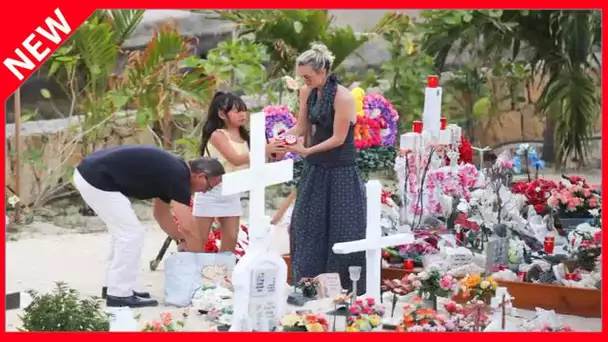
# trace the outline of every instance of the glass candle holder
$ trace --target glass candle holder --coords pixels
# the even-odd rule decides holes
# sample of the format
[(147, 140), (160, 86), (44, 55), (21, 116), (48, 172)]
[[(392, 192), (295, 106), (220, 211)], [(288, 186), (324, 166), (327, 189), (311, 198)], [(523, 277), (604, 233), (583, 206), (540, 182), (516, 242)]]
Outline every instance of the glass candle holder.
[(422, 121), (413, 121), (412, 126), (412, 131), (416, 133), (420, 134), (422, 133), (423, 125)]
[(407, 271), (413, 271), (414, 267), (414, 263), (412, 259), (408, 259), (404, 261), (404, 269)]
[(544, 249), (545, 253), (549, 254), (553, 254), (554, 248), (554, 238), (546, 237), (544, 243)]
[(430, 88), (436, 88), (439, 86), (438, 77), (437, 75), (429, 75), (427, 78), (427, 87)]

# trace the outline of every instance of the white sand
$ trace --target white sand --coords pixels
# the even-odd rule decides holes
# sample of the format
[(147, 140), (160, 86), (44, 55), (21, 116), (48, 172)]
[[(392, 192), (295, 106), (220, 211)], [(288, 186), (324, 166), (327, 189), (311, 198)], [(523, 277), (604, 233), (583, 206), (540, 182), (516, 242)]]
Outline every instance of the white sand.
[[(104, 276), (106, 254), (109, 242), (108, 235), (104, 233), (88, 234), (60, 234), (66, 230), (56, 228), (52, 234), (32, 234), (17, 241), (6, 242), (6, 289), (7, 293), (32, 289), (42, 292), (53, 290), (55, 281), (63, 281), (83, 295), (99, 297)], [(149, 271), (149, 261), (155, 257), (166, 236), (154, 223), (147, 223), (148, 225), (139, 278), (141, 290), (149, 291), (153, 297), (162, 301), (163, 295), (163, 263), (155, 272)], [(581, 331), (601, 331), (601, 320), (569, 316), (562, 316), (563, 322), (572, 325), (574, 329)], [(158, 319), (159, 312), (169, 311), (175, 314), (182, 313), (182, 309), (161, 306), (136, 310), (142, 314), (142, 322)], [(7, 311), (6, 331), (15, 331), (20, 324), (19, 315), (21, 310)], [(529, 311), (519, 310), (521, 316), (532, 317), (533, 313)], [(175, 246), (171, 245), (169, 252), (175, 251)], [(203, 327), (202, 322), (192, 325)], [(195, 320), (203, 320), (199, 317), (194, 317)]]

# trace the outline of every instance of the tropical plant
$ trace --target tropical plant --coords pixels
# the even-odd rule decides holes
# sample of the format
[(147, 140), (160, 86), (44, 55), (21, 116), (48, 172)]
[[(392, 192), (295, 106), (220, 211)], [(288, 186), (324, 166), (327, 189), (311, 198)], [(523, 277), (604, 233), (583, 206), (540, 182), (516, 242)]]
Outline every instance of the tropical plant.
[(166, 23), (157, 29), (152, 39), (147, 45), (143, 51), (130, 52), (127, 66), (123, 74), (116, 77), (112, 83), (112, 89), (109, 93), (119, 107), (132, 104), (136, 109), (136, 121), (142, 127), (158, 128), (161, 138), (160, 145), (168, 149), (173, 148), (174, 113), (178, 104), (199, 106), (203, 106), (211, 97), (215, 88), (215, 78), (207, 74), (200, 63), (200, 57), (193, 56), (195, 46), (191, 40), (182, 37), (173, 23)]
[[(227, 20), (233, 22), (236, 26), (239, 36), (253, 35), (256, 41), (267, 47), (272, 63), (269, 73), (270, 78), (292, 73), (295, 66), (295, 60), (298, 54), (310, 48), (311, 43), (320, 42), (326, 45), (335, 55), (334, 68), (339, 68), (343, 61), (352, 54), (369, 39), (369, 35), (355, 33), (351, 27), (337, 27), (331, 26), (334, 18), (327, 10), (219, 10), (214, 12), (213, 19)], [(378, 31), (379, 27), (375, 27), (372, 32)]]

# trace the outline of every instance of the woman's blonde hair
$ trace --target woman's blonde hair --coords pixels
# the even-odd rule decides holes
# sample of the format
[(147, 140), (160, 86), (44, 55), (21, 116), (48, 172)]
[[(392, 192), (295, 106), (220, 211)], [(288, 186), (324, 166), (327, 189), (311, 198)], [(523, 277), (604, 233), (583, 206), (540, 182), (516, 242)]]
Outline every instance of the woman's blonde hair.
[(329, 72), (331, 70), (335, 57), (333, 53), (323, 44), (313, 43), (310, 49), (304, 52), (297, 57), (296, 62), (296, 66), (311, 66), (315, 71), (319, 71), (324, 69)]

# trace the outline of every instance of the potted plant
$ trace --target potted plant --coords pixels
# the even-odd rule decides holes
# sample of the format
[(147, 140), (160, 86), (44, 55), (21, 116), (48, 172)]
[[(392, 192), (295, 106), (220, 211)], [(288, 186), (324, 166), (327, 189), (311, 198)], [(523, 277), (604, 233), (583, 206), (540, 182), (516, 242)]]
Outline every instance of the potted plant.
[(601, 198), (582, 177), (573, 176), (569, 177), (563, 176), (564, 177), (555, 189), (551, 190), (550, 196), (547, 200), (548, 205), (555, 211), (564, 230), (568, 232), (574, 229), (580, 224), (593, 221), (593, 217), (589, 211), (601, 208)]

